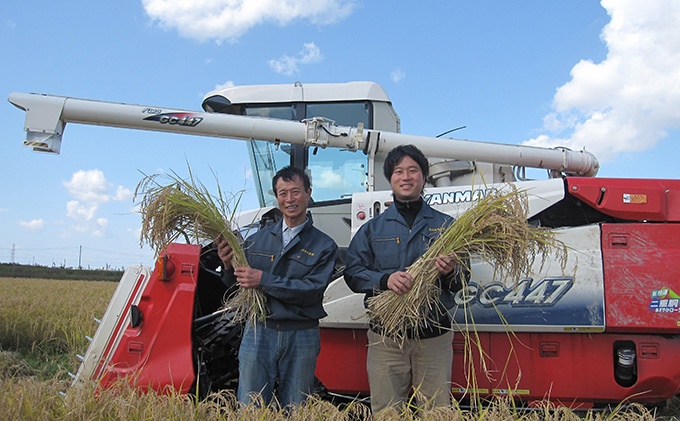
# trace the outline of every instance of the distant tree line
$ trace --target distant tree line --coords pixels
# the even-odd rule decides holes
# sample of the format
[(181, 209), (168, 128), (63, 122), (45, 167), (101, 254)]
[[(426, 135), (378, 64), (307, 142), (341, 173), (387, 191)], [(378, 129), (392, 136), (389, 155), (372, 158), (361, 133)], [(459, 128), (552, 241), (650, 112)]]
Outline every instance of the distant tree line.
[(95, 270), (68, 268), (27, 265), (23, 265), (11, 263), (0, 263), (0, 277), (12, 278), (29, 278), (48, 279), (71, 280), (102, 281), (111, 281), (118, 282), (124, 271), (112, 270), (105, 270), (99, 269)]

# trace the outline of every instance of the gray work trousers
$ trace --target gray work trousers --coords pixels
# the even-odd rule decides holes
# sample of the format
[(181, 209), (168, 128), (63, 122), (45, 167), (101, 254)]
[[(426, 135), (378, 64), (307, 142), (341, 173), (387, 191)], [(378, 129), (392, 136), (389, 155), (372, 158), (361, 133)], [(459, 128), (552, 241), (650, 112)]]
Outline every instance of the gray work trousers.
[(368, 330), (368, 344), (367, 367), (371, 397), (371, 407), (374, 415), (386, 407), (400, 405), (407, 401), (411, 384), (417, 392), (416, 396), (419, 407), (445, 406), (450, 405), (453, 350), (453, 330), (437, 337), (424, 339), (406, 339), (402, 348), (395, 341)]

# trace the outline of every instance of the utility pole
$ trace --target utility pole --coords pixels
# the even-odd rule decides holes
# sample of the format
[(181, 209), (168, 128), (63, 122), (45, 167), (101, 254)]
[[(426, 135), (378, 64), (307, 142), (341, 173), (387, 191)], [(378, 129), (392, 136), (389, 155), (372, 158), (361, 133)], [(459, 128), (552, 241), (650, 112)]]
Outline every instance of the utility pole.
[(11, 259), (10, 263), (15, 263), (15, 243), (13, 243), (11, 255)]
[(82, 245), (80, 245), (79, 250), (79, 261), (78, 268), (81, 269), (82, 269), (81, 260), (82, 262)]

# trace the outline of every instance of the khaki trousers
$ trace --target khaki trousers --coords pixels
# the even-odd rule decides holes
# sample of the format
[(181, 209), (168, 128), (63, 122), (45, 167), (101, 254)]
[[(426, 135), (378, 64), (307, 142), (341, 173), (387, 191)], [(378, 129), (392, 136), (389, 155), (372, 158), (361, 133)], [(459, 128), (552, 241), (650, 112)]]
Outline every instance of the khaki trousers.
[(398, 406), (407, 401), (411, 384), (417, 392), (417, 402), (420, 407), (445, 406), (450, 405), (450, 399), (453, 350), (452, 344), (453, 336), (453, 330), (437, 337), (424, 339), (406, 339), (402, 348), (394, 341), (388, 338), (384, 338), (369, 329), (368, 334), (369, 345), (367, 359), (367, 367), (371, 397), (371, 407), (374, 414), (389, 406)]

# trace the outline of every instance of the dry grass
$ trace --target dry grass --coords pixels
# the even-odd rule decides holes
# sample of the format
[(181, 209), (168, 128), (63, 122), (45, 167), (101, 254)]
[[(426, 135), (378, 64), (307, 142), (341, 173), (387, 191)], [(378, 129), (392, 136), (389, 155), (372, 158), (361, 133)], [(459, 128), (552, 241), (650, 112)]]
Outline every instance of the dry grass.
[[(119, 420), (202, 420), (248, 421), (263, 420), (362, 420), (370, 418), (370, 410), (365, 404), (351, 403), (342, 408), (313, 396), (304, 403), (286, 411), (276, 408), (253, 404), (246, 406), (239, 404), (232, 393), (225, 391), (213, 394), (200, 401), (191, 396), (172, 393), (160, 394), (155, 392), (141, 393), (130, 385), (122, 384), (115, 388), (97, 390), (94, 383), (84, 383), (75, 388), (69, 388), (66, 381), (53, 380), (37, 382), (29, 378), (0, 378), (0, 418), (10, 420), (87, 420), (96, 419)], [(606, 412), (585, 411), (575, 412), (567, 408), (545, 405), (529, 410), (517, 407), (511, 399), (498, 398), (481, 407), (470, 409), (455, 406), (421, 410), (414, 407), (386, 409), (375, 415), (374, 420), (492, 420), (556, 421), (561, 420), (655, 420), (654, 412), (640, 405), (619, 408)]]
[(368, 299), (368, 310), (371, 318), (381, 326), (383, 335), (402, 341), (406, 338), (407, 332), (429, 327), (432, 322), (428, 316), (433, 310), (439, 308), (439, 287), (437, 283), (439, 274), (433, 262), (437, 256), (455, 254), (461, 263), (473, 255), (489, 262), (496, 268), (496, 275), (501, 275), (514, 280), (529, 272), (537, 258), (545, 259), (548, 251), (554, 250), (560, 262), (566, 262), (566, 246), (555, 238), (552, 232), (542, 228), (530, 227), (527, 223), (527, 205), (524, 193), (516, 190), (504, 193), (499, 191), (489, 193), (453, 222), (428, 249), (425, 254), (405, 270), (414, 277), (413, 288), (408, 293), (399, 295), (390, 289)]
[[(192, 240), (197, 244), (211, 243), (221, 237), (225, 239), (233, 250), (232, 266), (237, 267), (249, 267), (242, 245), (242, 240), (232, 222), (241, 197), (242, 191), (232, 196), (223, 192), (216, 180), (216, 194), (211, 193), (207, 187), (194, 177), (189, 167), (189, 177), (185, 180), (174, 172), (170, 174), (156, 174), (143, 177), (135, 191), (135, 199), (141, 195), (140, 212), (142, 216), (141, 243), (147, 242), (158, 254), (169, 244), (184, 236), (188, 242)], [(236, 294), (229, 298), (225, 306), (233, 308), (236, 320), (253, 322), (267, 316), (266, 296), (255, 288), (239, 288)]]

